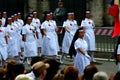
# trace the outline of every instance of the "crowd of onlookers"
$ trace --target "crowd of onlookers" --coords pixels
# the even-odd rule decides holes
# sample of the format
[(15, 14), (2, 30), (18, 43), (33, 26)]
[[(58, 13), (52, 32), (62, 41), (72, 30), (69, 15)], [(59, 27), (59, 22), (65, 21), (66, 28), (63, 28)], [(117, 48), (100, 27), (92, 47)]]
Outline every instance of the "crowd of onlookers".
[(88, 65), (85, 69), (84, 72), (84, 74), (80, 75), (78, 72), (77, 68), (72, 65), (70, 65), (66, 67), (63, 69), (60, 68), (60, 64), (61, 65), (57, 60), (53, 59), (46, 59), (43, 57), (37, 56), (32, 58), (30, 66), (30, 70), (27, 70), (25, 65), (21, 63), (18, 63), (14, 60), (9, 60), (6, 65), (2, 68), (0, 68), (0, 80), (120, 80), (120, 72), (119, 70), (116, 74), (110, 73), (110, 75), (107, 75), (107, 73), (103, 71), (99, 71), (97, 67), (93, 64)]

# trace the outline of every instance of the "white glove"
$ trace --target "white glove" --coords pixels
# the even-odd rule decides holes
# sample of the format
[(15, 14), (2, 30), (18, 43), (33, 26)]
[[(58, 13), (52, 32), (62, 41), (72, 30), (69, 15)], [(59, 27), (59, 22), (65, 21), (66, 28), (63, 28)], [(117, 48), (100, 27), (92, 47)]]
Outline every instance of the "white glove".
[(74, 33), (72, 32), (69, 33), (73, 36), (74, 36)]
[(49, 39), (50, 39), (50, 36), (47, 35), (46, 37)]
[(13, 39), (11, 36), (10, 39)]

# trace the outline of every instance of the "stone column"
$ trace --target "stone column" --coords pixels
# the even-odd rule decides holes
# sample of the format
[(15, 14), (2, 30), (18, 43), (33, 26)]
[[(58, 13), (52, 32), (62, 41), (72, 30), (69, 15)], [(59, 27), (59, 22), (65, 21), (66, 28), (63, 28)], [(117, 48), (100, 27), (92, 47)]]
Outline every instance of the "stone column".
[(108, 14), (108, 10), (110, 6), (109, 4), (109, 0), (104, 0), (104, 13), (103, 18), (104, 16), (103, 20), (104, 18), (104, 25), (107, 26), (113, 26), (114, 21), (113, 17)]
[(49, 10), (50, 8), (49, 0), (41, 0), (40, 3), (39, 7), (40, 5), (40, 12), (39, 10), (40, 14), (40, 18), (43, 19), (43, 15), (44, 17), (43, 12)]
[(103, 1), (105, 0), (89, 0), (87, 1), (88, 3), (87, 8), (91, 10), (91, 13), (92, 17), (91, 17), (94, 21), (96, 26), (100, 26), (98, 27), (103, 26)]
[(28, 0), (28, 3), (29, 7), (28, 5), (29, 13), (35, 10), (36, 12), (37, 10), (37, 0)]

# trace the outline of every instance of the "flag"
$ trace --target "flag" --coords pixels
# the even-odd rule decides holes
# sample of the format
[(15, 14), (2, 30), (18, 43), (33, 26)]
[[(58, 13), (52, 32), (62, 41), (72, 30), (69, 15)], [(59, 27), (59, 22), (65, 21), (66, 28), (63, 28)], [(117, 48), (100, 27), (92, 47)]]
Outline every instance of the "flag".
[[(113, 38), (119, 35), (120, 33), (120, 12), (119, 8), (120, 0), (110, 0), (110, 4), (111, 6), (108, 11), (108, 14), (112, 15), (114, 18), (114, 27), (112, 37)], [(114, 1), (114, 5), (113, 3)]]
[(112, 37), (113, 38), (119, 35), (120, 33), (120, 23), (119, 16), (118, 16), (114, 18), (114, 23), (115, 21), (114, 26)]
[(111, 6), (114, 5), (114, 0), (110, 0), (110, 2), (109, 2)]
[(118, 16), (119, 10), (119, 9), (118, 5), (115, 4), (111, 6), (108, 11), (108, 14), (114, 17)]

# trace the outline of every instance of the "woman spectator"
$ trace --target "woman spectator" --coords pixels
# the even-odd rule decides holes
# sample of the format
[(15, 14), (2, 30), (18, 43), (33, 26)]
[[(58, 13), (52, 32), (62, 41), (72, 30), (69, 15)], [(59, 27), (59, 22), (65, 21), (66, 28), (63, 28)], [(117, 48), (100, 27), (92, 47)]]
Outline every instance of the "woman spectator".
[(92, 64), (91, 64), (87, 66), (86, 65), (84, 72), (84, 73), (81, 77), (82, 80), (93, 80), (93, 77), (96, 72), (98, 72), (98, 70), (96, 66)]
[(13, 67), (15, 63), (16, 65), (16, 61), (14, 60), (10, 60), (9, 62), (8, 60), (6, 67), (5, 65), (6, 75), (5, 76), (6, 80), (14, 80), (15, 79), (15, 75), (13, 73)]
[(78, 71), (76, 67), (72, 66), (69, 66), (65, 68), (64, 73), (64, 80), (78, 80), (79, 79), (78, 75)]

